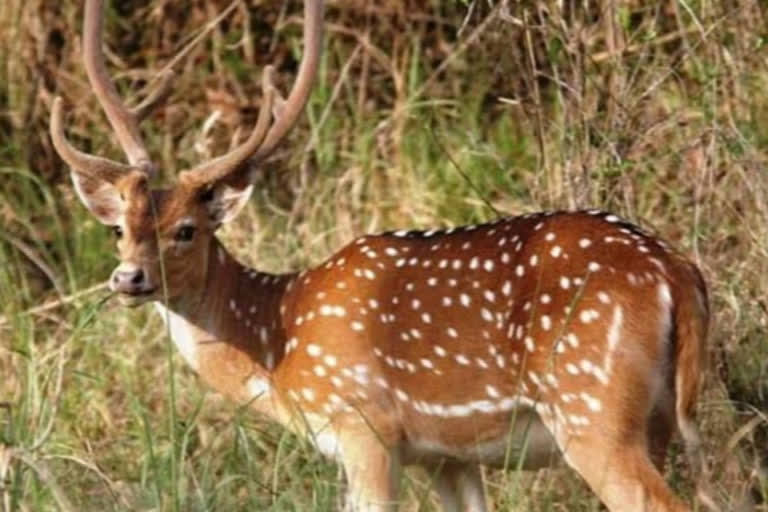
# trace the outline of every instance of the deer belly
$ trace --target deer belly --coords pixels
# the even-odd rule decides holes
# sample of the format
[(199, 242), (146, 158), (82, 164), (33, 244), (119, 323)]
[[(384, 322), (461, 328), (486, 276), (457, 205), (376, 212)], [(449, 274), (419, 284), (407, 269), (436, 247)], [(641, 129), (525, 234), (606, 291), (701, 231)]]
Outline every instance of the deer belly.
[(406, 440), (403, 447), (402, 454), (405, 462), (411, 464), (435, 462), (446, 458), (508, 468), (536, 469), (553, 465), (561, 459), (553, 437), (534, 411), (522, 409), (495, 415), (485, 415), (477, 414), (459, 419), (451, 419), (440, 422), (416, 422), (414, 427), (406, 430)]

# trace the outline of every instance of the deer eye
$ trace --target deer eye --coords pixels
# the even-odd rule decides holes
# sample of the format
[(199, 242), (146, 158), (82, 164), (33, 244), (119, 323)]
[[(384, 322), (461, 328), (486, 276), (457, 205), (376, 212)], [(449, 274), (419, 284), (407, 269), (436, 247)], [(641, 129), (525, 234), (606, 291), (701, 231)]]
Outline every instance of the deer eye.
[(112, 226), (112, 230), (113, 234), (117, 239), (121, 239), (123, 235), (123, 230), (120, 226), (116, 225)]
[(181, 242), (187, 242), (191, 241), (194, 237), (195, 232), (196, 228), (193, 226), (187, 225), (179, 228), (175, 235), (175, 240)]
[(202, 192), (199, 197), (202, 202), (207, 202), (211, 201), (214, 197), (214, 191), (213, 187), (206, 187)]

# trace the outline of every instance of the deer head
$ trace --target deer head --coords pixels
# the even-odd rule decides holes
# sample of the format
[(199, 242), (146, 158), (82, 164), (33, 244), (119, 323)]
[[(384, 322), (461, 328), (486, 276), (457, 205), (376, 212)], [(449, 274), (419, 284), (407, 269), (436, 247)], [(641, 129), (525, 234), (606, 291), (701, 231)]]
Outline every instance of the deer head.
[(169, 96), (173, 79), (173, 73), (163, 74), (158, 87), (138, 106), (129, 109), (122, 101), (108, 75), (101, 46), (102, 41), (104, 10), (103, 0), (87, 0), (85, 8), (84, 33), (84, 62), (90, 84), (109, 121), (128, 160), (123, 163), (84, 153), (73, 147), (64, 134), (61, 97), (54, 99), (50, 123), (51, 137), (56, 150), (71, 169), (71, 177), (80, 200), (101, 223), (112, 227), (117, 238), (119, 263), (109, 279), (109, 286), (129, 305), (137, 305), (150, 300), (162, 299), (165, 292), (171, 301), (204, 285), (215, 230), (235, 217), (251, 196), (254, 169), (271, 154), (294, 126), (307, 101), (317, 69), (321, 49), (323, 5), (321, 0), (305, 1), (304, 52), (297, 78), (286, 101), (281, 98), (272, 83), (273, 68), (269, 66), (263, 71), (262, 84), (264, 95), (256, 125), (247, 140), (227, 153), (180, 174), (177, 182), (172, 188), (152, 189), (148, 181), (157, 171), (142, 140), (138, 124)]

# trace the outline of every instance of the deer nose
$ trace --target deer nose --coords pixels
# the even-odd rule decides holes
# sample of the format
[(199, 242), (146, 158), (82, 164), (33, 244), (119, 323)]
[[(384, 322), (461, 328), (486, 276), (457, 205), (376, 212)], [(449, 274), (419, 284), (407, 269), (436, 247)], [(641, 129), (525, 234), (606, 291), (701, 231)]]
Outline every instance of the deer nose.
[(146, 285), (146, 275), (141, 267), (131, 264), (122, 264), (113, 271), (110, 281), (110, 287), (112, 291), (126, 293), (134, 293), (143, 291)]

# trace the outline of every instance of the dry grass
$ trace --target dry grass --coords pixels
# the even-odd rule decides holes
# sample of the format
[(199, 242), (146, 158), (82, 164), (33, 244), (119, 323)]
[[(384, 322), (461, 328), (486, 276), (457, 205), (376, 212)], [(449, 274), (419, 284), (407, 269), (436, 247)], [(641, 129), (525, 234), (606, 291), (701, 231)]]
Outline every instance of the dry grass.
[[(451, 225), (493, 218), (493, 208), (512, 214), (546, 208), (607, 207), (657, 231), (692, 255), (707, 275), (714, 313), (710, 369), (700, 415), (713, 480), (725, 509), (765, 509), (768, 433), (768, 178), (766, 174), (768, 99), (765, 4), (754, 1), (597, 1), (586, 9), (556, 2), (388, 2), (372, 7), (365, 2), (331, 2), (322, 75), (303, 124), (265, 170), (255, 201), (221, 236), (238, 256), (266, 270), (282, 271), (316, 263), (356, 235), (389, 227)], [(118, 156), (87, 87), (79, 60), (80, 8), (72, 2), (6, 0), (0, 4), (0, 264), (0, 442), (0, 510), (328, 510), (338, 505), (339, 470), (294, 438), (209, 393), (187, 369), (176, 368), (175, 416), (170, 411), (166, 341), (160, 322), (146, 311), (121, 311), (97, 293), (77, 296), (59, 306), (39, 308), (102, 282), (113, 264), (108, 236), (78, 205), (45, 132), (52, 95), (62, 93), (71, 107), (70, 134), (91, 151)], [(298, 1), (277, 5), (234, 4), (234, 11), (174, 67), (180, 75), (171, 102), (146, 123), (147, 139), (168, 180), (181, 168), (228, 144), (235, 127), (251, 122), (258, 103), (258, 69), (274, 61), (287, 88), (299, 51)], [(114, 2), (108, 25), (111, 65), (123, 89), (132, 97), (229, 3), (223, 1), (195, 0), (191, 2)], [(489, 472), (486, 479), (497, 510), (595, 510), (599, 505), (572, 473), (554, 470), (531, 474)], [(414, 472), (405, 481), (405, 510), (434, 510), (424, 479)], [(678, 448), (671, 453), (668, 478), (683, 495), (693, 492)], [(476, 188), (470, 187), (450, 161), (455, 161)]]

